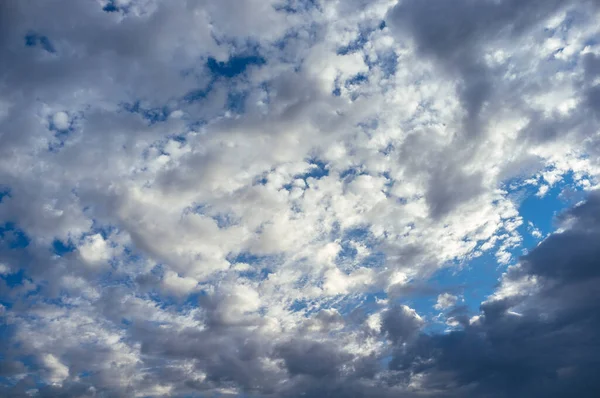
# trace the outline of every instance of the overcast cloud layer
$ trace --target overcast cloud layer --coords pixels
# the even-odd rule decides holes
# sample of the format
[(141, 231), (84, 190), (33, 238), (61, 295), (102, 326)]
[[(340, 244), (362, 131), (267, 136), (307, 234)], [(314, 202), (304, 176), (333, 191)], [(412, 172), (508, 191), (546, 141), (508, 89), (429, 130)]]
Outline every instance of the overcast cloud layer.
[[(596, 192), (600, 168), (600, 0), (4, 0), (0, 2), (0, 397), (351, 397), (355, 398), (416, 397), (600, 397), (600, 194)], [(525, 214), (522, 203), (554, 196), (556, 205), (547, 213)], [(482, 267), (493, 282), (484, 294), (479, 293)], [(448, 281), (438, 275), (462, 275)]]

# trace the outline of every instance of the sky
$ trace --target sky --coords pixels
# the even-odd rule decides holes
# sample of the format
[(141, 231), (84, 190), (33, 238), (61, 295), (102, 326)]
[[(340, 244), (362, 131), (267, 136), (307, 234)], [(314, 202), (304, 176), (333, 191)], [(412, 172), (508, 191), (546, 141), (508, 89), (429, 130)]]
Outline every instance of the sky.
[(600, 397), (600, 191), (600, 0), (5, 0), (0, 2), (0, 397), (407, 398)]

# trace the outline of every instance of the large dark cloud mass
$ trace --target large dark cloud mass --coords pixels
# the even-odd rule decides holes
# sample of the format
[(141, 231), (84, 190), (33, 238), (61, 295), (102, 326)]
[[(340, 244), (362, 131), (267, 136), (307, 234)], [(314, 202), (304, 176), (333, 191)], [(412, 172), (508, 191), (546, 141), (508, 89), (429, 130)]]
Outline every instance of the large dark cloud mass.
[(525, 398), (600, 397), (600, 2), (593, 0), (0, 0), (0, 397), (464, 398)]
[(569, 225), (565, 231), (551, 236), (521, 259), (520, 265), (511, 269), (502, 280), (503, 287), (517, 286), (525, 281), (531, 281), (533, 285), (531, 292), (492, 299), (482, 304), (480, 318), (461, 330), (445, 335), (423, 335), (410, 347), (397, 353), (391, 363), (393, 369), (418, 371), (424, 373), (426, 382), (443, 391), (457, 391), (449, 396), (515, 397), (565, 397), (569, 396), (592, 397), (600, 395), (600, 384), (596, 377), (600, 364), (598, 357), (600, 317), (598, 284), (600, 280), (600, 248), (596, 243), (600, 237), (600, 195), (594, 194), (584, 203), (562, 214), (562, 221)]

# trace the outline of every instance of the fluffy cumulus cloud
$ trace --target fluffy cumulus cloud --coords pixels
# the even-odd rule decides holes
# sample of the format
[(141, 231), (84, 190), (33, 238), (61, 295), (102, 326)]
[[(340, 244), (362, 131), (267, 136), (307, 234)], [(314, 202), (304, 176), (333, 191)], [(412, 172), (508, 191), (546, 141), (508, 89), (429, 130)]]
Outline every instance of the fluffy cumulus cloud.
[(596, 0), (224, 0), (62, 0), (28, 1), (0, 1), (0, 393), (3, 397), (490, 397), (600, 397), (599, 365), (600, 197), (596, 190), (600, 173), (600, 3)]

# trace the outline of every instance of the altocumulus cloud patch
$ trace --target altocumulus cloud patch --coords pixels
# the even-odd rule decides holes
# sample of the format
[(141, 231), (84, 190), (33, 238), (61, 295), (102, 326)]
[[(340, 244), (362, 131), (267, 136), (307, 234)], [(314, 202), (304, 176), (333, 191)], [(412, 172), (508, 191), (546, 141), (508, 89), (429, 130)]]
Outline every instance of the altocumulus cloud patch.
[(600, 85), (599, 2), (594, 0), (403, 1), (159, 0), (51, 0), (36, 2), (0, 1), (0, 248), (0, 395), (10, 397), (491, 397), (599, 397), (598, 284), (600, 280), (599, 112)]

